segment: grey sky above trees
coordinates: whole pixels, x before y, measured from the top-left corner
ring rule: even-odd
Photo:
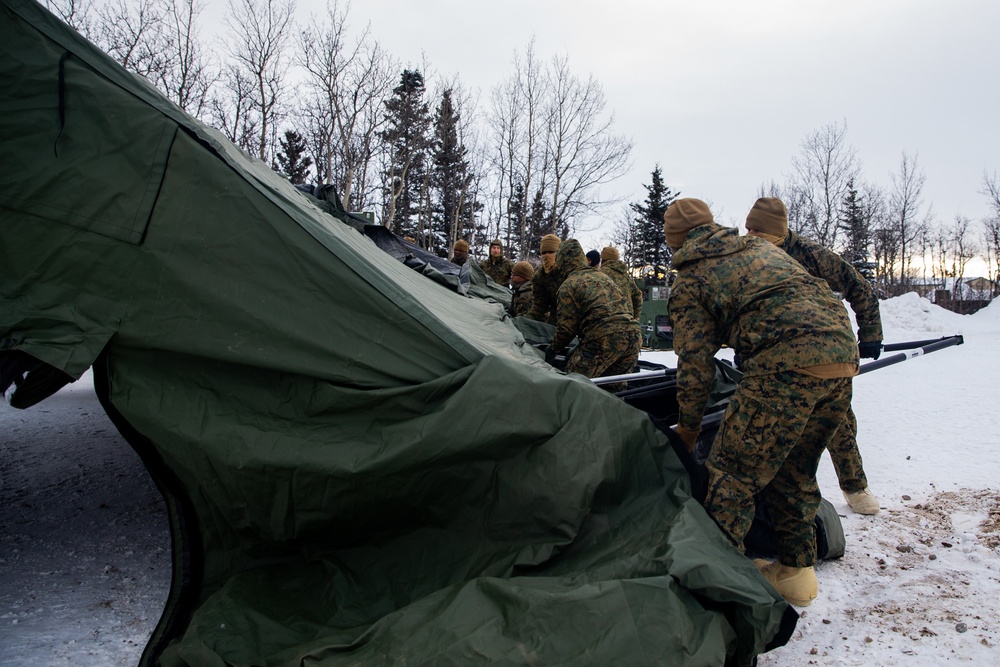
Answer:
[[[784,178],[804,136],[818,128],[845,120],[867,179],[887,184],[903,153],[917,154],[927,173],[926,198],[940,217],[950,220],[957,212],[977,220],[987,212],[986,199],[978,194],[983,169],[1000,169],[1000,133],[995,131],[994,110],[1000,106],[1000,90],[988,83],[1000,79],[1000,60],[995,55],[995,26],[1000,24],[1000,4],[987,0],[942,3],[936,0],[847,0],[835,3],[722,0],[713,3],[567,0],[457,3],[445,1],[368,0],[354,3],[350,14],[359,27],[370,21],[372,34],[403,63],[418,64],[424,57],[445,78],[457,72],[467,87],[478,88],[484,95],[509,72],[512,56],[534,37],[536,54],[544,61],[554,54],[568,54],[575,72],[601,81],[620,131],[635,142],[632,170],[614,186],[633,202],[645,196],[641,184],[658,162],[671,188],[711,201],[721,217],[741,223],[761,183]],[[307,15],[314,4],[299,0],[299,13]]]
[[[762,186],[795,181],[804,140],[826,127],[845,127],[846,145],[857,157],[857,182],[881,189],[887,196],[907,159],[915,168],[912,177],[921,179],[921,215],[948,224],[960,217],[979,223],[993,214],[983,180],[1000,168],[1000,133],[996,132],[995,111],[1000,101],[993,32],[1000,23],[1000,3],[984,0],[941,3],[934,0],[846,0],[836,3],[801,3],[796,0],[722,1],[711,3],[663,2],[570,0],[457,3],[444,0],[368,0],[350,5],[349,31],[393,59],[392,86],[405,66],[423,71],[429,90],[454,89],[472,143],[486,140],[474,135],[477,118],[491,112],[491,95],[515,70],[515,58],[531,46],[542,64],[564,58],[575,78],[600,84],[605,112],[614,116],[613,134],[632,144],[628,169],[600,192],[600,199],[620,204],[578,224],[584,244],[593,247],[611,239],[614,219],[623,204],[642,201],[651,170],[659,164],[666,184],[676,193],[706,199],[723,224],[740,224]],[[210,2],[199,15],[202,44],[215,52],[232,33],[225,23],[226,3]],[[297,0],[294,14],[298,30],[324,22],[326,2]],[[74,11],[108,3],[61,0]],[[275,129],[247,127],[273,143]],[[184,0],[161,0],[181,8]],[[127,48],[128,29],[120,30]]]

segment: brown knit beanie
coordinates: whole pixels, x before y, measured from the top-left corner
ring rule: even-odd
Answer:
[[[468,242],[462,239],[460,239],[455,242],[454,247],[454,251],[467,253],[469,249]]]
[[[714,219],[707,205],[703,201],[693,198],[682,198],[674,201],[663,214],[665,239],[669,247],[676,249],[680,248],[686,239],[688,231],[696,227],[714,222]]]
[[[557,251],[560,245],[561,241],[559,237],[553,234],[547,234],[542,237],[540,243],[540,252]]]
[[[787,210],[784,204],[780,199],[771,197],[764,197],[757,200],[748,214],[746,220],[746,229],[752,229],[776,237],[785,237],[788,232],[788,225]]]
[[[513,265],[512,273],[525,279],[526,280],[530,280],[533,278],[534,270],[531,264],[526,261],[518,261]]]
[[[600,255],[602,262],[613,261],[619,260],[620,256],[616,248],[608,246],[601,250]]]

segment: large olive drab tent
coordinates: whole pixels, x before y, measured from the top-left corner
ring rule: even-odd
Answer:
[[[16,382],[11,404],[28,406],[93,365],[97,394],[118,428],[139,453],[167,501],[173,544],[173,581],[166,608],[141,661],[146,665],[537,664],[748,664],[770,645],[786,641],[796,615],[731,546],[689,493],[688,479],[668,439],[645,415],[578,376],[561,374],[545,364],[495,303],[465,296],[407,267],[210,129],[188,117],[32,1],[0,0],[0,368]]]

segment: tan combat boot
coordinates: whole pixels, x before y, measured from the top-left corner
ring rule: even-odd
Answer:
[[[852,510],[856,513],[864,515],[874,515],[878,513],[879,509],[879,500],[871,492],[867,486],[860,491],[849,493],[845,491],[844,494],[845,499]]]
[[[786,566],[780,563],[763,559],[754,559],[754,563],[766,579],[788,603],[801,607],[808,606],[818,596],[818,583],[813,566],[799,568]]]

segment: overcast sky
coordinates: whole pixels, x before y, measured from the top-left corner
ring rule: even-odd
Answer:
[[[708,200],[721,223],[742,223],[763,182],[784,181],[805,136],[827,125],[846,122],[848,140],[862,160],[864,179],[887,187],[904,151],[915,156],[926,175],[924,198],[939,221],[951,222],[957,213],[977,220],[989,214],[988,201],[979,192],[984,171],[1000,171],[1000,40],[1000,3],[996,0],[755,0],[493,0],[355,0],[348,19],[354,35],[369,21],[373,36],[405,65],[419,67],[424,59],[445,79],[457,74],[466,87],[480,90],[480,108],[486,108],[490,89],[510,73],[513,52],[522,52],[533,36],[539,59],[566,54],[573,72],[582,77],[593,74],[602,85],[620,132],[634,140],[633,169],[609,189],[629,201],[640,201],[654,165],[660,163],[665,181],[675,192]],[[325,0],[298,0],[298,19],[324,12]],[[593,234],[593,245],[610,237],[610,229]]]

